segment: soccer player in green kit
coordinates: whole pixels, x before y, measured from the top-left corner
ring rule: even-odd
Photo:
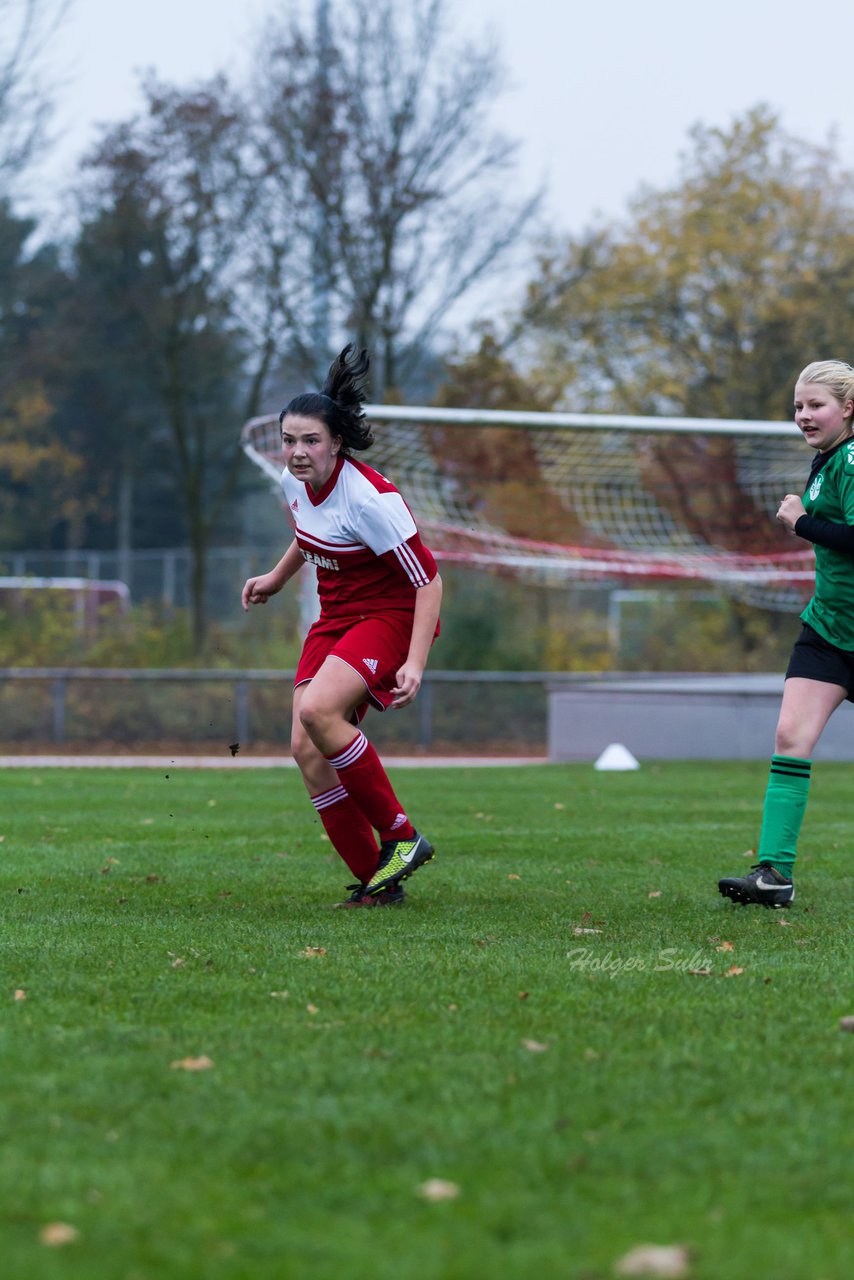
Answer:
[[[815,592],[801,616],[804,625],[788,664],[765,798],[757,864],[747,876],[720,879],[719,892],[737,903],[787,908],[794,899],[793,869],[799,832],[808,797],[812,753],[832,713],[846,700],[854,701],[854,375],[854,367],[834,360],[810,363],[798,377],[794,396],[795,422],[815,454],[803,498],[787,493],[778,509],[777,520],[796,535],[814,544],[816,563]]]

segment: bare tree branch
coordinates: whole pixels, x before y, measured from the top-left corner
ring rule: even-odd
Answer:
[[[540,199],[510,197],[516,146],[490,129],[489,112],[503,80],[495,48],[452,41],[447,22],[447,0],[379,0],[327,0],[331,21],[323,39],[292,21],[285,27],[269,24],[262,45],[264,100],[258,111],[258,136],[266,177],[258,199],[267,201],[272,221],[290,229],[295,246],[288,285],[314,300],[303,316],[293,312],[292,350],[305,354],[309,366],[324,367],[330,351],[313,349],[310,318],[325,310],[329,334],[369,346],[374,354],[374,396],[397,392],[429,354],[426,349],[452,309],[487,273],[498,273],[530,226]]]
[[[67,12],[72,0],[0,0],[0,197],[7,194],[13,182],[46,144],[46,128],[51,109],[50,93],[44,79],[43,62],[45,52]]]

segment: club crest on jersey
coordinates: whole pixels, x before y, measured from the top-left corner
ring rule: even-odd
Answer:
[[[809,490],[809,498],[814,501],[818,498],[822,486],[823,476],[820,472],[813,481]]]
[[[290,504],[291,508],[294,512],[298,512],[299,508],[298,500],[296,497]]]
[[[375,674],[378,666],[378,660],[374,658],[363,658],[363,664],[372,672],[370,673]]]

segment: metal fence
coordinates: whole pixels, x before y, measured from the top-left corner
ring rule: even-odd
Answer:
[[[42,743],[78,748],[99,744],[141,749],[158,744],[224,750],[233,744],[286,748],[289,737],[293,672],[284,670],[31,668],[0,668],[0,741],[11,751]],[[411,708],[372,717],[370,735],[379,747],[391,750],[545,754],[547,743],[547,688],[577,678],[564,673],[427,671],[417,700]]]
[[[44,551],[32,550],[0,552],[0,574],[17,578],[77,578],[89,580],[114,580],[124,584],[133,604],[151,600],[167,609],[190,607],[192,558],[188,547],[128,551]],[[282,548],[215,547],[210,549],[207,558],[207,604],[212,616],[221,617],[237,616],[240,612],[240,589],[248,577],[265,569],[279,558]]]

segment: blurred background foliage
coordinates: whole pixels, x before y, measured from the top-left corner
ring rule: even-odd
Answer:
[[[277,410],[295,392],[316,384],[336,349],[352,339],[373,354],[372,399],[445,406],[787,419],[794,375],[812,357],[850,356],[850,317],[854,293],[854,181],[832,149],[789,136],[773,112],[759,105],[724,128],[693,128],[672,187],[639,192],[620,220],[604,220],[574,236],[544,222],[538,192],[518,190],[515,142],[493,129],[489,109],[505,87],[499,49],[488,39],[473,45],[457,36],[448,0],[398,4],[334,0],[301,17],[279,10],[257,31],[257,62],[246,84],[229,71],[190,87],[145,78],[143,109],[131,119],[108,122],[63,197],[67,214],[61,235],[33,204],[26,177],[49,145],[50,81],[36,71],[41,53],[62,33],[60,0],[26,0],[28,39],[0,43],[0,560],[21,552],[111,551],[126,559],[140,549],[189,547],[191,568],[183,613],[135,598],[130,613],[81,636],[55,603],[16,611],[0,597],[3,662],[280,663],[293,651],[292,609],[281,633],[268,612],[248,623],[211,602],[214,551],[239,546],[278,559],[284,529],[267,484],[240,453],[237,434],[246,417]],[[628,642],[615,643],[608,590],[544,589],[524,583],[449,574],[440,664],[447,667],[588,669],[650,667],[741,670],[779,664],[779,616],[721,599],[716,606],[652,595]],[[572,518],[540,502],[536,476],[517,476],[517,532],[573,539]],[[513,471],[513,431],[491,448],[492,465]],[[721,493],[720,521],[738,521],[732,493]]]

